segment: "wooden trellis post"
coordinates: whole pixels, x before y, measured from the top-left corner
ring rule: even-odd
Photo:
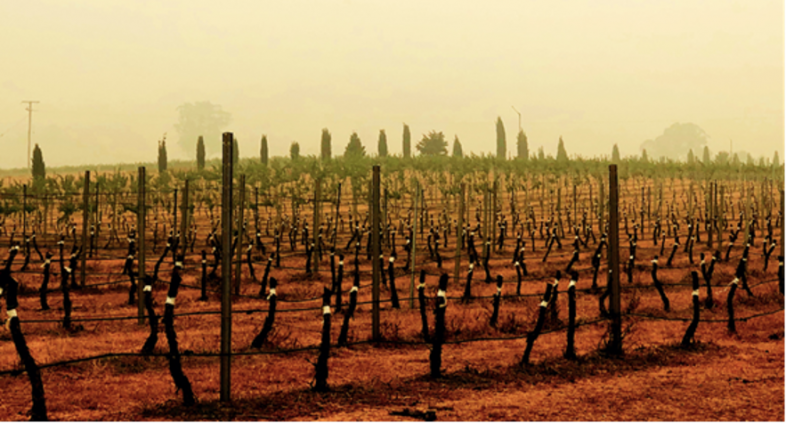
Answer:
[[[413,203],[414,210],[413,221],[413,225],[411,241],[411,277],[409,303],[410,309],[414,309],[415,305],[414,303],[415,287],[415,277],[416,255],[417,251],[416,247],[417,243],[418,217],[418,199],[420,195],[420,184],[416,182],[416,186],[415,195]]]
[[[371,249],[372,263],[372,338],[375,342],[380,340],[380,303],[380,272],[382,271],[379,258],[380,254],[380,234],[379,230],[380,220],[380,169],[379,165],[374,165],[372,173],[371,217],[372,251]]]
[[[88,245],[88,232],[89,210],[89,196],[90,174],[89,170],[85,172],[85,177],[83,195],[83,211],[82,234],[82,248],[80,276],[80,285],[84,288],[86,280],[86,258],[89,250]]]
[[[315,182],[315,189],[313,211],[313,221],[312,236],[314,246],[311,250],[313,267],[315,273],[319,273],[319,258],[318,251],[320,246],[319,243],[319,227],[320,221],[321,199],[321,179],[317,178]]]
[[[613,164],[609,166],[609,251],[608,264],[611,275],[611,288],[610,309],[612,317],[612,330],[609,348],[609,352],[615,354],[622,354],[622,344],[620,292],[619,263],[619,236],[618,203],[617,166]]]
[[[230,131],[223,134],[222,173],[222,232],[221,236],[224,253],[222,257],[222,294],[220,344],[220,402],[227,402],[231,401],[231,327],[232,323],[231,308],[231,268],[232,264],[231,247],[232,242],[233,166],[233,135]]]
[[[244,224],[245,194],[246,188],[245,179],[245,175],[241,175],[238,188],[240,197],[239,201],[239,205],[237,229],[237,237],[238,235],[237,248],[235,261],[235,295],[239,296],[241,291],[242,259],[243,250]],[[226,250],[231,252],[231,249]]]
[[[138,243],[138,278],[137,289],[138,311],[138,325],[145,325],[144,283],[146,275],[145,260],[145,242],[146,218],[146,167],[138,167],[137,215]]]
[[[458,283],[459,279],[460,265],[461,259],[462,239],[463,217],[465,204],[464,200],[465,194],[465,183],[462,182],[459,197],[458,227],[456,238],[456,244],[454,276],[453,283]],[[414,280],[414,271],[413,273],[413,282]]]

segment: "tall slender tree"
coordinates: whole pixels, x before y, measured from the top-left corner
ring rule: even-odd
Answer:
[[[615,144],[613,145],[612,154],[612,162],[615,163],[619,163],[620,161],[620,156],[619,149],[617,144]]]
[[[332,137],[330,133],[327,128],[323,128],[321,136],[321,159],[330,159],[332,155]]]
[[[261,162],[263,165],[267,165],[269,157],[268,152],[268,143],[266,135],[263,135],[261,141],[260,154],[260,158]]]
[[[537,156],[538,160],[544,160],[545,158],[545,154],[544,150],[542,146],[541,145],[538,149]]]
[[[32,175],[34,179],[44,179],[46,176],[45,164],[43,159],[42,152],[38,144],[36,143],[33,151],[32,164]]]
[[[496,125],[496,133],[497,155],[497,159],[506,159],[506,139],[504,126],[500,116],[497,118]]]
[[[709,146],[705,146],[703,152],[703,163],[706,165],[711,163],[711,158],[710,151],[708,147]]]
[[[166,139],[166,135],[162,141],[159,141],[158,154],[158,168],[159,172],[163,172],[167,170],[168,160],[167,161]]]
[[[695,161],[695,157],[692,149],[689,149],[689,150],[687,158],[687,163],[689,164],[693,164]]]
[[[774,153],[772,164],[773,167],[777,167],[781,165],[780,164],[779,154],[777,150],[775,150]]]
[[[407,158],[411,157],[411,136],[409,126],[406,124],[404,124],[403,131],[403,140],[402,145],[403,157]]]
[[[290,149],[290,156],[291,160],[295,161],[299,159],[300,157],[300,150],[299,143],[297,142],[292,142]]]
[[[564,144],[564,142],[561,136],[560,136],[558,144],[557,156],[556,158],[558,162],[568,162],[569,160]]]
[[[642,152],[642,156],[641,158],[642,162],[646,163],[649,161],[648,154],[646,149],[643,149]]]
[[[205,146],[203,136],[199,135],[197,143],[197,167],[200,171],[204,169],[205,165]]]
[[[529,155],[528,142],[527,137],[523,130],[520,130],[517,136],[517,155],[518,159],[521,159],[526,161],[529,159]]]
[[[453,157],[457,157],[459,158],[463,157],[463,151],[462,146],[457,135],[456,135],[454,139],[453,150],[453,154],[452,152]]]
[[[378,155],[381,157],[386,157],[388,154],[388,148],[386,135],[384,129],[382,129],[379,134],[378,145]]]

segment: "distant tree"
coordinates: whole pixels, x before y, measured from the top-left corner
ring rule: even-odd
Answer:
[[[648,156],[647,150],[645,149],[643,149],[642,152],[642,156],[641,158],[642,162],[646,163],[649,161]]]
[[[497,159],[506,159],[506,139],[504,126],[502,121],[500,117],[497,118],[496,125],[497,151]]]
[[[615,163],[619,163],[620,161],[620,156],[619,149],[617,144],[614,144],[612,151],[612,162]]]
[[[166,133],[163,140],[159,141],[158,152],[158,168],[159,172],[163,172],[167,170],[167,154],[165,138],[166,138]]]
[[[422,140],[415,146],[421,155],[447,155],[447,145],[448,145],[442,132],[431,131],[428,135],[424,134]]]
[[[203,137],[199,135],[197,143],[197,167],[200,171],[204,169],[205,165],[205,146]]]
[[[361,157],[366,155],[365,149],[360,140],[357,133],[353,132],[350,138],[350,140],[346,147],[344,155],[346,157]]]
[[[703,159],[702,161],[705,165],[710,163],[711,159],[709,147],[705,146],[703,152]]]
[[[560,136],[558,144],[557,157],[557,161],[560,162],[565,162],[569,161],[569,160],[564,144],[564,142],[561,136]]]
[[[43,159],[42,152],[38,144],[36,143],[33,151],[32,164],[32,175],[34,179],[44,179],[46,176],[45,164]]]
[[[402,143],[403,157],[408,158],[411,156],[411,137],[410,130],[408,125],[404,124],[403,131],[403,138]]]
[[[720,165],[724,165],[729,163],[730,161],[730,155],[728,151],[722,151],[718,153],[717,152],[715,159],[715,163]]]
[[[290,154],[291,160],[295,161],[299,159],[300,157],[300,148],[298,143],[296,142],[292,142],[290,149]]]
[[[177,109],[179,115],[178,122],[175,127],[179,134],[178,144],[184,153],[192,148],[192,140],[200,136],[204,136],[206,140],[207,153],[214,154],[221,152],[221,136],[222,130],[228,126],[231,121],[231,114],[223,110],[221,106],[206,102],[185,103],[180,105]]]
[[[736,167],[740,165],[740,161],[738,153],[734,153],[732,157],[731,164]]]
[[[746,165],[751,166],[755,166],[755,164],[753,156],[749,154],[747,157],[746,164]]]
[[[780,166],[780,161],[778,151],[776,150],[773,157],[772,164],[773,167],[777,167]]]
[[[453,150],[453,154],[452,152],[453,157],[457,157],[459,158],[463,157],[463,151],[462,146],[457,135],[456,135],[454,139]]]
[[[760,156],[759,160],[759,164],[757,164],[761,167],[765,167],[766,165],[766,160],[764,156]]]
[[[380,130],[378,141],[378,156],[382,157],[386,157],[388,154],[388,148],[386,135],[384,130]]]
[[[267,140],[266,135],[263,135],[261,140],[260,155],[260,159],[262,164],[267,165],[268,163],[268,144]]]
[[[664,130],[663,134],[652,140],[647,140],[642,143],[640,148],[645,149],[656,158],[663,157],[679,160],[686,155],[689,149],[695,149],[696,151],[707,144],[708,135],[699,127],[692,123],[675,123]]]
[[[332,137],[330,133],[327,128],[323,128],[321,136],[321,159],[330,159],[332,155]]]
[[[527,136],[525,134],[523,130],[520,130],[517,136],[517,157],[526,161],[529,159],[529,153]]]
[[[544,160],[545,158],[545,154],[542,146],[541,145],[538,149],[538,153],[537,154],[538,160]]]
[[[689,164],[693,164],[695,161],[695,157],[692,149],[689,149],[687,159],[687,163]]]

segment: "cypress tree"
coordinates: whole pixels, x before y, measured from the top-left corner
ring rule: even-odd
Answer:
[[[620,160],[620,155],[619,150],[617,144],[614,144],[612,151],[612,162],[614,163],[618,163]]]
[[[268,144],[267,140],[266,135],[263,135],[261,140],[260,155],[261,164],[266,165],[268,164]]]
[[[411,137],[410,130],[407,124],[404,124],[403,133],[403,146],[402,144],[403,156],[408,159],[411,155]]]
[[[566,162],[569,160],[564,144],[564,142],[561,136],[560,136],[558,144],[557,156],[556,158],[558,162]]]
[[[163,172],[167,170],[167,153],[166,148],[165,140],[159,141],[158,156],[158,168],[159,172]]]
[[[649,159],[648,158],[648,154],[646,149],[643,149],[642,152],[642,162],[647,163]]]
[[[300,155],[300,148],[298,143],[296,142],[292,142],[290,150],[290,154],[291,160],[295,161],[299,159]]]
[[[321,138],[321,159],[330,159],[332,155],[332,137],[330,133],[327,128],[323,128]]]
[[[517,137],[517,157],[526,161],[529,159],[529,155],[528,142],[527,138],[523,130],[520,130]]]
[[[44,179],[46,175],[45,164],[43,159],[42,152],[38,144],[36,143],[33,151],[32,164],[32,176],[36,179]]]
[[[703,156],[703,163],[706,165],[710,164],[711,160],[710,152],[708,147],[706,146],[704,147]]]
[[[545,158],[545,154],[542,146],[538,148],[538,156],[537,154],[538,160],[544,160]]]
[[[386,135],[384,130],[380,130],[380,132],[378,142],[378,155],[381,157],[386,157],[388,154],[388,149]]]
[[[457,136],[457,134],[454,139],[453,150],[453,157],[463,158],[463,151],[462,146]]]
[[[692,149],[689,149],[687,160],[688,164],[693,164],[695,161],[695,157],[693,152]]]
[[[203,136],[199,136],[197,144],[197,166],[200,171],[204,169],[205,165],[205,146]]]
[[[505,159],[506,155],[506,146],[505,129],[500,117],[497,118],[496,125],[497,147],[497,159]]]
[[[780,166],[780,161],[778,152],[777,149],[774,153],[772,164],[773,167],[777,167]]]

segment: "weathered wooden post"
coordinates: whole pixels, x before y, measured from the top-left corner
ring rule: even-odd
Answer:
[[[314,273],[319,273],[319,257],[318,250],[320,249],[319,238],[320,213],[321,211],[321,179],[317,178],[315,182],[315,189],[313,211],[313,242],[314,246],[311,251]]]
[[[238,217],[237,232],[238,239],[237,244],[235,274],[235,295],[240,295],[241,285],[242,263],[242,258],[243,248],[242,248],[244,232],[244,219],[245,197],[245,175],[241,175],[239,183],[239,193],[240,197]],[[231,254],[231,248],[227,248],[228,254]]]
[[[232,241],[233,165],[233,135],[230,131],[223,134],[222,173],[222,247],[224,251],[222,258],[222,295],[220,343],[220,402],[227,402],[231,401],[231,327],[232,323],[231,308],[231,267],[232,263],[231,248]]]
[[[186,235],[188,223],[189,203],[189,182],[186,178],[184,186],[181,203],[181,212],[180,235],[180,239],[179,244],[182,249],[182,253],[185,257],[187,246],[187,237]]]
[[[411,278],[409,302],[410,309],[414,309],[415,276],[417,235],[418,226],[418,200],[420,196],[420,184],[416,183],[415,197],[413,205],[414,209],[413,222],[413,227],[411,241]]]
[[[610,308],[612,320],[612,332],[608,352],[615,354],[622,354],[620,299],[619,258],[619,233],[618,210],[618,190],[617,165],[613,164],[609,166],[609,249],[608,266],[611,273],[611,289]]]
[[[372,262],[372,338],[375,342],[380,340],[380,303],[380,272],[382,271],[379,258],[380,254],[380,233],[379,229],[380,221],[380,169],[379,165],[373,166],[372,183],[371,232],[372,248],[371,252]]]
[[[138,277],[137,290],[138,312],[138,325],[144,325],[145,321],[144,286],[144,282],[146,275],[145,258],[146,204],[146,167],[138,167],[137,217],[138,243]]]
[[[463,228],[463,217],[465,204],[464,202],[466,185],[462,181],[459,197],[458,226],[457,230],[455,260],[454,275],[453,282],[458,284],[459,278],[463,234],[462,236]],[[413,273],[413,279],[414,277],[414,271]]]
[[[90,172],[88,169],[85,173],[83,196],[83,211],[82,234],[82,243],[83,253],[81,257],[80,282],[81,287],[85,287],[86,277],[86,260],[88,252],[88,232],[89,210],[89,196]]]

